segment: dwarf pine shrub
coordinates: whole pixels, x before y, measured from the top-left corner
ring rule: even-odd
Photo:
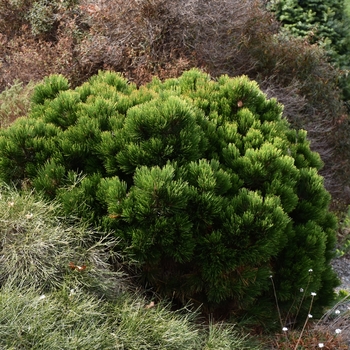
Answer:
[[[329,264],[334,251],[336,219],[328,210],[330,197],[318,172],[322,165],[319,155],[311,151],[304,130],[294,131],[282,116],[282,106],[274,99],[267,99],[256,83],[244,76],[233,78],[222,76],[216,81],[197,70],[190,70],[180,77],[162,82],[157,79],[138,89],[117,74],[103,71],[75,90],[66,89],[68,82],[61,76],[48,77],[34,92],[31,114],[26,118],[21,118],[0,133],[0,175],[2,180],[32,187],[49,198],[58,198],[66,212],[76,215],[114,230],[129,257],[140,269],[141,276],[161,294],[181,300],[203,303],[208,311],[223,310],[236,314],[253,314],[264,319],[276,308],[270,278],[273,274],[281,310],[293,315],[292,305],[301,287],[317,294],[314,303],[314,314],[330,302],[337,279]]]

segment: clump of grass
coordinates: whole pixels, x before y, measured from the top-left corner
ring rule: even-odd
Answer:
[[[204,345],[203,350],[215,350],[238,349],[242,350],[255,349],[259,349],[255,342],[252,342],[252,340],[248,335],[240,336],[238,332],[234,330],[234,326],[229,324],[219,323],[210,323],[208,327],[207,333],[207,337]]]
[[[143,299],[136,298],[131,304],[128,295],[123,304],[117,304],[115,311],[117,317],[116,321],[118,326],[114,332],[121,350],[123,347],[134,350],[143,349],[180,349],[222,350],[233,349],[241,350],[250,349],[259,349],[251,341],[247,335],[242,335],[234,329],[234,325],[210,322],[209,325],[199,327],[195,323],[199,313],[191,311],[185,307],[175,312],[170,310],[170,305],[166,305],[162,303],[154,305],[152,302],[146,306]],[[136,334],[135,329],[143,330]]]
[[[76,292],[73,296],[66,289],[56,293],[41,294],[33,288],[21,289],[8,283],[1,289],[0,298],[0,348],[5,349],[103,349],[113,349],[113,339],[111,325],[106,315],[106,306],[94,296],[81,292]]]
[[[1,128],[5,127],[19,117],[27,115],[29,111],[30,107],[30,97],[34,89],[34,83],[32,82],[24,86],[22,82],[18,80],[15,80],[12,85],[8,87],[0,93],[0,126]]]
[[[146,304],[145,300],[141,299],[135,295],[131,299],[129,295],[124,295],[124,298],[119,300],[115,306],[113,312],[116,317],[113,334],[115,338],[117,348],[121,349],[125,348],[133,350],[144,349],[193,349],[198,348],[198,342],[200,338],[199,330],[195,325],[194,321],[198,313],[181,310],[177,312],[172,312],[168,307],[161,303],[157,304],[152,303]]]
[[[74,281],[75,284],[104,295],[114,293],[123,286],[123,278],[121,273],[110,271],[110,260],[117,257],[113,251],[117,243],[116,239],[107,235],[97,241],[97,233],[83,225],[67,225],[63,220],[56,217],[58,209],[56,204],[49,204],[29,193],[20,194],[3,186],[0,190],[1,199],[0,204],[0,286],[11,280],[13,285],[24,287],[34,287],[42,292],[55,288],[59,288],[68,280]]]
[[[231,326],[210,325],[208,329],[203,329],[194,323],[197,313],[183,309],[176,312],[170,311],[169,307],[161,303],[150,307],[146,300],[136,295],[124,294],[112,302],[103,301],[85,291],[77,289],[71,289],[67,286],[55,292],[41,294],[33,288],[23,289],[8,283],[0,290],[0,349],[83,349],[88,350],[92,349],[107,350],[115,349],[144,350],[184,350],[257,349],[247,345],[246,339],[238,334]]]

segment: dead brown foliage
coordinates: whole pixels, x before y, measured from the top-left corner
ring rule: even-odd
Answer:
[[[39,81],[45,76],[55,73],[61,73],[69,76],[73,62],[73,55],[71,49],[72,44],[70,38],[65,36],[59,37],[55,44],[42,40],[37,40],[26,34],[26,28],[23,28],[23,34],[9,41],[5,35],[0,37],[2,49],[0,49],[3,59],[1,66],[1,74],[0,83],[2,87],[9,86],[14,79],[18,79],[25,83],[32,81]]]

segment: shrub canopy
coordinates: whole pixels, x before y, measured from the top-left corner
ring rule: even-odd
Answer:
[[[267,99],[256,83],[244,76],[233,78],[222,76],[215,82],[206,74],[194,69],[184,73],[181,77],[162,82],[157,79],[138,89],[116,73],[102,72],[74,90],[68,89],[68,82],[61,76],[51,76],[35,89],[31,115],[27,118],[20,118],[8,129],[0,131],[0,175],[2,180],[32,187],[50,198],[56,197],[67,212],[113,229],[121,239],[123,249],[140,269],[142,277],[164,295],[203,303],[211,310],[223,307],[231,312],[270,315],[275,305],[270,277],[273,276],[281,308],[294,312],[290,307],[302,287],[308,292],[318,292],[314,307],[321,307],[331,300],[337,280],[329,264],[335,242],[335,218],[328,210],[329,196],[318,173],[322,165],[319,155],[311,151],[304,130],[294,131],[282,116],[282,106],[274,99]]]

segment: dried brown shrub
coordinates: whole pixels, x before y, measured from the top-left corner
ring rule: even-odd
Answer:
[[[20,35],[22,31],[23,25],[27,24],[25,17],[25,15],[31,7],[34,0],[19,0],[15,1],[7,0],[0,0],[0,33],[10,38]]]
[[[69,74],[70,68],[72,64],[73,57],[71,49],[71,43],[68,37],[61,37],[56,44],[41,40],[37,40],[25,34],[9,40],[3,37],[2,39],[5,58],[0,68],[1,75],[0,80],[0,86],[4,87],[10,84],[13,80],[18,79],[25,83],[32,81],[39,81],[45,76],[54,73],[58,73]]]
[[[43,7],[46,3],[42,1],[6,0],[0,0],[0,91],[11,85],[14,80],[19,80],[26,84],[30,81],[38,81],[49,74],[56,73],[61,73],[67,75],[68,77],[72,76],[75,68],[75,46],[77,42],[79,31],[78,15],[74,8],[67,5],[63,2],[58,0],[47,3],[48,9],[47,14],[53,18],[52,27],[49,31],[45,31],[44,28],[40,32],[40,20],[37,24],[31,20],[29,16],[35,5]],[[46,16],[45,11],[41,15]],[[42,21],[45,22],[45,18],[41,18]],[[34,28],[35,24],[39,27]]]
[[[131,0],[127,2],[120,0],[94,2],[83,1],[80,7],[85,13],[85,18],[90,27],[89,35],[83,41],[79,47],[80,62],[82,71],[86,71],[86,75],[97,72],[98,69],[111,69],[123,72],[127,78],[135,82],[139,85],[151,80],[152,76],[157,75],[164,77],[180,75],[184,70],[197,65],[195,57],[185,44],[184,33],[184,27],[182,27],[181,18],[176,11],[179,4],[174,5],[163,0]]]

